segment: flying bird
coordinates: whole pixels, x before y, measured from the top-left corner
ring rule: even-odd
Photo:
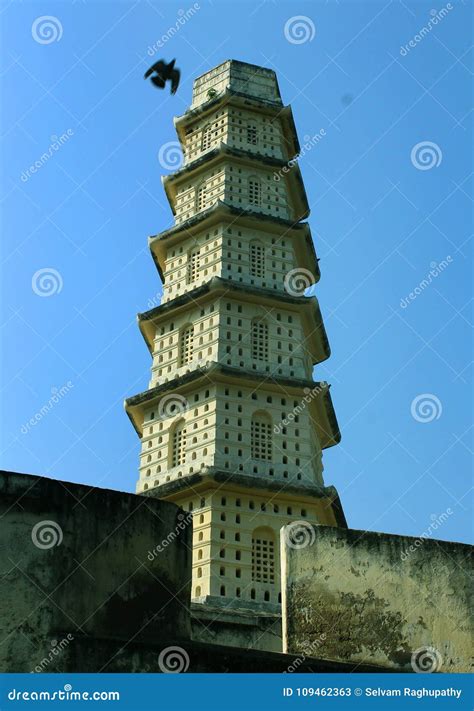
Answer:
[[[171,80],[171,94],[175,94],[178,88],[180,77],[180,70],[174,67],[176,59],[174,59],[168,64],[162,59],[151,66],[144,75],[144,79],[148,79],[151,75],[151,80],[154,85],[159,88],[164,88],[166,84],[166,81]]]

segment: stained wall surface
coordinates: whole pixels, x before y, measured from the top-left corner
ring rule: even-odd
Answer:
[[[284,651],[291,653],[310,653],[314,656],[346,662],[360,662],[410,669],[413,663],[422,672],[424,666],[442,672],[466,672],[471,670],[472,630],[472,547],[462,544],[324,526],[312,526],[306,523],[304,530],[295,535],[290,526],[281,530],[282,580],[287,581],[283,588],[283,625]]]
[[[0,472],[0,672],[31,672],[47,658],[48,662],[42,671],[61,671],[60,661],[74,657],[74,648],[81,641],[115,640],[116,644],[156,643],[160,640],[189,638],[191,629],[189,610],[191,590],[191,520],[175,504],[118,492],[14,473]]]

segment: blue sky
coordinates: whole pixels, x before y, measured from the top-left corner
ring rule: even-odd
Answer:
[[[314,377],[332,382],[332,395],[342,434],[342,444],[325,452],[325,480],[339,489],[350,527],[418,536],[427,531],[435,518],[449,512],[436,537],[467,542],[471,538],[472,436],[472,279],[470,258],[472,229],[472,31],[469,5],[462,2],[231,2],[200,0],[198,10],[166,44],[161,55],[178,58],[183,80],[176,97],[154,90],[141,78],[150,61],[147,51],[193,3],[77,1],[71,2],[2,2],[2,258],[1,465],[8,469],[133,492],[138,470],[139,441],[122,408],[123,398],[147,388],[151,358],[136,326],[135,314],[161,291],[159,278],[147,248],[147,237],[171,225],[171,213],[160,182],[159,147],[175,138],[172,119],[190,106],[192,79],[230,57],[276,69],[284,102],[291,104],[300,138],[324,130],[324,138],[300,160],[311,209],[310,221],[323,275],[316,289],[332,348],[332,358],[317,368]],[[285,38],[284,25],[294,16],[303,16],[308,40],[297,44]],[[27,424],[62,386],[68,390],[35,425]],[[27,172],[60,135],[68,136],[35,173]],[[39,36],[37,18],[55,17],[53,35]],[[444,17],[414,39],[438,12],[449,5]],[[432,270],[431,283],[408,298]],[[51,281],[41,279],[42,270],[55,270]],[[427,153],[413,147],[429,142]]]

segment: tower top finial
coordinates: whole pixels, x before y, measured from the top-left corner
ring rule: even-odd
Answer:
[[[192,109],[196,108],[218,95],[230,90],[239,93],[281,105],[281,97],[275,72],[270,69],[236,60],[227,60],[199,77],[194,81],[193,88]]]

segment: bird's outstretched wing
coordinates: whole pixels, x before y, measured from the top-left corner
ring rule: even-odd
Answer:
[[[171,80],[171,94],[175,94],[178,88],[180,80],[180,70],[176,69],[173,69],[170,76]]]
[[[156,72],[160,74],[162,73],[164,68],[164,64],[162,60],[160,60],[157,62],[148,69],[144,75],[144,79],[146,79],[150,77],[152,73]]]

